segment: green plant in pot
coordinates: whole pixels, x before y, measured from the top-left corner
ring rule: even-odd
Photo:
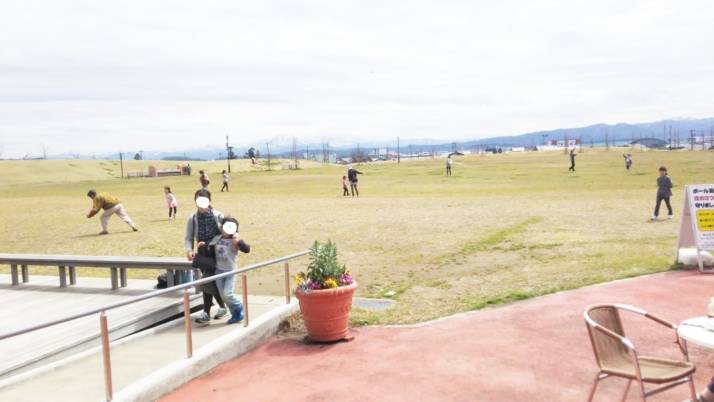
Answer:
[[[297,286],[295,294],[299,301],[300,308],[309,337],[314,341],[323,342],[329,342],[343,339],[347,336],[349,316],[353,295],[358,286],[344,265],[338,262],[336,245],[330,241],[323,243],[316,241],[310,249],[310,262],[305,273],[299,273],[296,278]]]

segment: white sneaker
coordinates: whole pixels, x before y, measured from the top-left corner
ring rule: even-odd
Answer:
[[[674,218],[673,217],[672,215],[668,215],[668,219],[670,220]]]
[[[651,219],[652,221],[656,221],[657,220],[657,216],[655,216],[653,215]]]

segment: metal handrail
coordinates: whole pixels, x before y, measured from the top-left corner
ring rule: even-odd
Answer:
[[[186,358],[193,358],[193,348],[190,303],[188,288],[212,282],[218,279],[234,275],[242,274],[241,282],[244,313],[243,325],[247,327],[249,323],[247,272],[263,267],[306,255],[311,250],[305,250],[300,252],[259,263],[183,284],[151,292],[123,301],[110,304],[83,312],[58,319],[49,321],[0,335],[0,340],[6,339],[52,326],[68,322],[99,313],[99,321],[104,372],[105,392],[106,400],[111,401],[113,397],[112,364],[111,365],[109,334],[106,311],[114,309],[145,300],[178,291],[183,289],[184,328],[186,339]],[[284,265],[286,303],[290,304],[290,280],[289,265],[286,261]]]
[[[310,250],[305,250],[300,252],[255,264],[227,272],[164,289],[158,290],[134,297],[128,300],[117,302],[83,312],[28,327],[10,332],[0,334],[0,340],[6,339],[52,326],[121,307],[141,301],[195,286],[205,284],[221,278],[248,272],[265,266],[274,264],[309,254]]]

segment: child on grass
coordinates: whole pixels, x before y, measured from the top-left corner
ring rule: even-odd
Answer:
[[[177,208],[177,201],[176,197],[172,193],[171,188],[165,185],[164,190],[166,200],[169,210],[169,220],[176,220]]]
[[[347,179],[347,176],[342,176],[342,180],[343,196],[349,196],[349,183]]]

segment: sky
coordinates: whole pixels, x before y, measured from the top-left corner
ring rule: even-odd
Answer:
[[[9,158],[47,154],[181,149],[221,145],[228,134],[237,147],[260,144],[269,139],[295,137],[301,142],[355,142],[394,138],[472,139],[599,123],[644,122],[676,117],[711,117],[714,94],[714,52],[710,51],[714,30],[714,1],[611,1],[474,1],[336,1],[181,1],[131,0],[114,2],[2,0],[0,10],[0,157]]]

